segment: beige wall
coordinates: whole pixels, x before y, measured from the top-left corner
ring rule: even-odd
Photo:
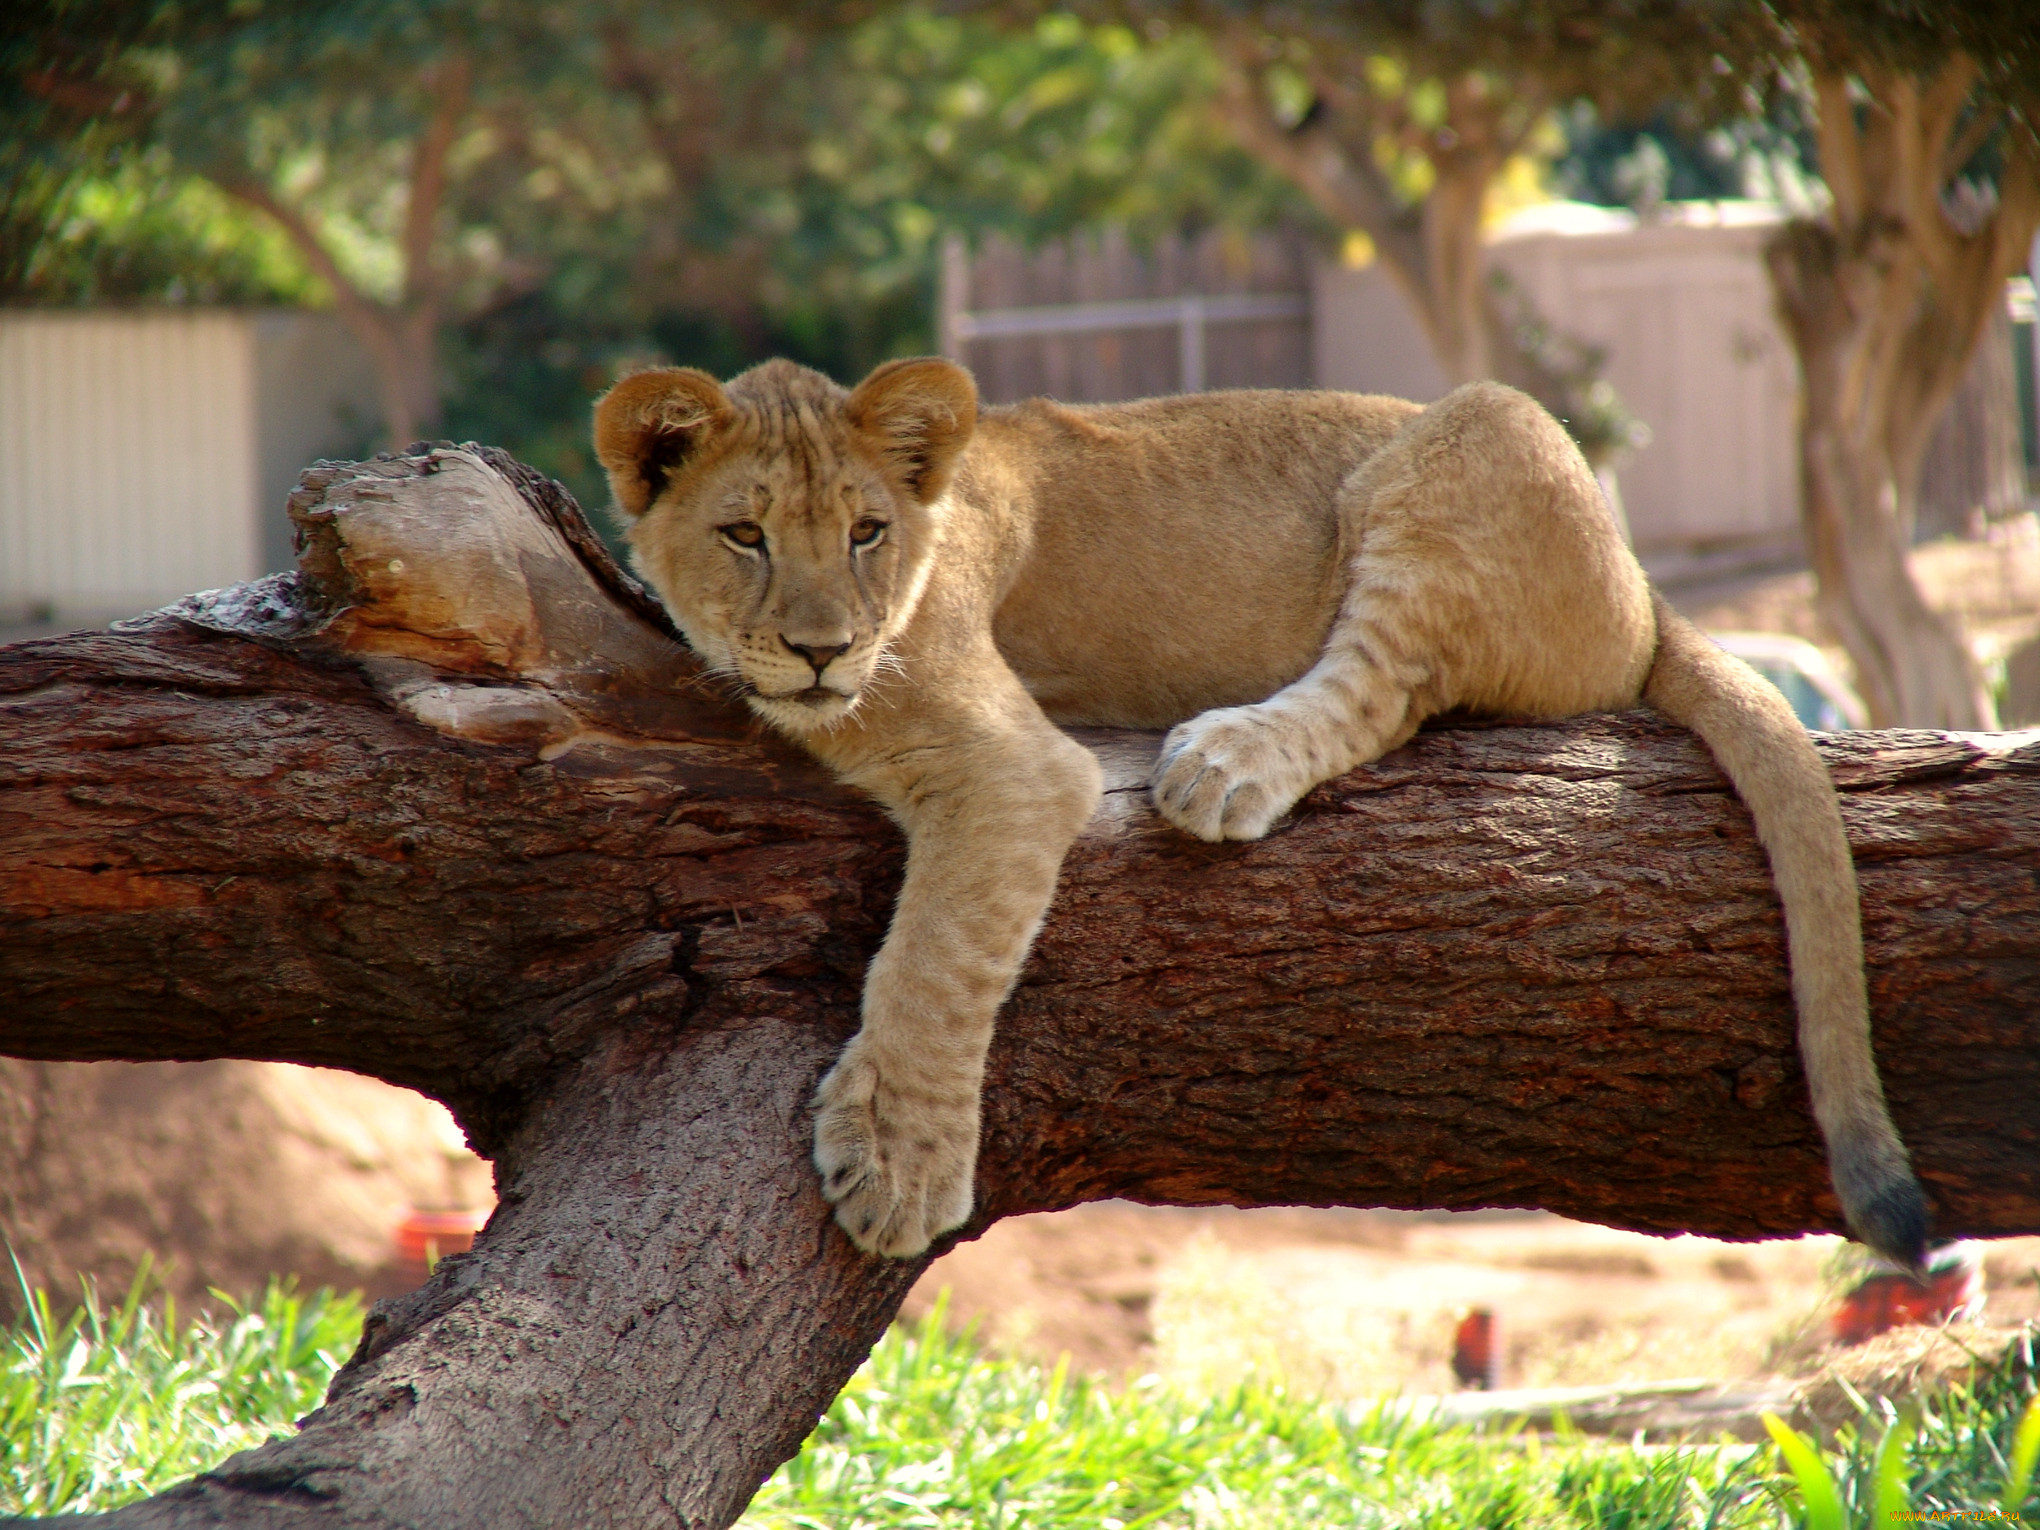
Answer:
[[[1797,388],[1791,355],[1773,319],[1758,245],[1776,215],[1747,205],[1674,212],[1674,221],[1639,227],[1627,214],[1562,205],[1521,218],[1490,244],[1490,257],[1556,329],[1605,350],[1608,380],[1653,433],[1650,443],[1617,463],[1623,503],[1637,548],[1651,562],[1694,553],[1758,556],[1796,546],[1797,508],[1793,427]],[[1378,263],[1361,270],[1325,266],[1316,276],[1315,339],[1319,386],[1391,393],[1426,401],[1442,395],[1447,384],[1406,301]]]
[[[1314,271],[1312,353],[1317,387],[1365,393],[1378,393],[1430,403],[1448,391],[1448,384],[1409,303],[1378,261],[1361,269],[1323,263]]]
[[[297,469],[322,451],[347,451],[362,432],[341,418],[340,399],[362,400],[366,368],[330,316],[219,311],[9,311],[0,312],[0,622],[48,606],[62,619],[95,622],[165,604],[188,592],[237,582],[287,564],[288,533],[280,507]]]
[[[223,313],[119,314],[10,312],[0,317],[0,604],[52,603],[59,608],[144,609],[183,594],[255,575],[255,372],[244,319]]]
[[[1777,219],[1770,209],[1732,203],[1681,211],[1687,220],[1596,232],[1506,232],[1489,246],[1492,262],[1515,279],[1554,327],[1606,351],[1606,375],[1626,405],[1650,427],[1651,442],[1618,464],[1623,499],[1637,548],[1645,557],[1677,548],[1706,553],[1793,548],[1799,536],[1794,425],[1798,392],[1792,354],[1774,318],[1759,246]]]

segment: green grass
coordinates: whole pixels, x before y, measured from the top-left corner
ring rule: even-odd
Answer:
[[[1768,1455],[1745,1447],[1638,1450],[1574,1436],[1552,1439],[1441,1428],[1390,1408],[1345,1409],[1252,1381],[1215,1396],[1190,1395],[1148,1380],[1121,1392],[1019,1362],[984,1357],[930,1318],[915,1331],[890,1333],[834,1405],[802,1452],[763,1487],[742,1523],[746,1530],[963,1530],[1118,1530],[1316,1530],[1330,1526],[1740,1527],[1778,1525]]]
[[[944,1330],[939,1311],[915,1329],[891,1331],[831,1408],[804,1449],[763,1487],[741,1524],[751,1530],[1314,1530],[1331,1527],[1743,1530],[1885,1524],[1891,1509],[2033,1511],[2040,1428],[2031,1338],[1993,1368],[1905,1413],[1874,1401],[1826,1448],[1778,1434],[1783,1447],[1640,1447],[1595,1439],[1441,1428],[1392,1407],[1342,1408],[1256,1381],[1206,1396],[1147,1380],[1122,1390],[982,1352]],[[84,1306],[60,1319],[39,1292],[18,1324],[0,1334],[0,1514],[109,1509],[172,1484],[280,1431],[313,1407],[360,1332],[360,1301],[276,1284],[220,1322],[179,1320],[173,1306],[142,1301],[143,1281],[111,1309],[88,1290]]]
[[[1849,1525],[1888,1525],[1894,1511],[1947,1516],[1941,1523],[2012,1522],[2040,1509],[2034,1470],[2040,1462],[2040,1387],[2036,1387],[2035,1334],[2030,1328],[1998,1363],[1981,1368],[1975,1378],[1901,1410],[1885,1400],[1855,1399],[1860,1418],[1840,1431],[1831,1449],[1824,1451],[1767,1414],[1766,1423],[1783,1456],[1793,1484],[1786,1497],[1795,1518],[1813,1530],[1842,1530]]]
[[[104,1510],[149,1495],[294,1427],[295,1420],[319,1405],[329,1379],[358,1341],[363,1315],[359,1297],[324,1291],[301,1297],[289,1283],[275,1282],[245,1307],[216,1292],[229,1312],[225,1321],[179,1321],[173,1302],[146,1303],[146,1266],[123,1300],[108,1308],[89,1284],[81,1306],[59,1318],[44,1292],[30,1292],[22,1319],[0,1335],[0,1513],[37,1515]]]

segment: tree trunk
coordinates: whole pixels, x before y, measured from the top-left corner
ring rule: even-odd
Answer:
[[[439,429],[442,407],[439,392],[438,329],[439,315],[436,301],[409,310],[363,301],[339,303],[339,312],[369,356],[376,376],[385,437],[391,448],[399,451],[433,434]]]
[[[1765,248],[1773,290],[1800,371],[1799,461],[1802,527],[1815,577],[1817,610],[1849,654],[1872,723],[1968,728],[1995,724],[1994,710],[1973,659],[1954,623],[1928,606],[1906,563],[1911,537],[1903,525],[1889,458],[1881,449],[1884,432],[1862,418],[1862,395],[1850,377],[1865,327],[1860,289],[1869,273],[1851,268],[1875,258],[1844,251],[1832,230],[1803,221],[1783,229]]]
[[[1544,89],[1531,77],[1504,82],[1484,73],[1462,73],[1443,82],[1444,118],[1428,129],[1414,120],[1408,91],[1398,99],[1376,94],[1366,76],[1366,54],[1321,45],[1313,60],[1314,106],[1302,122],[1285,127],[1270,97],[1261,35],[1240,21],[1216,38],[1225,73],[1219,111],[1244,148],[1291,181],[1339,228],[1364,232],[1422,329],[1443,375],[1452,385],[1492,377],[1528,392],[1564,423],[1597,470],[1630,444],[1628,419],[1593,397],[1603,357],[1597,349],[1552,333],[1525,292],[1491,273],[1486,256],[1484,214],[1490,185],[1518,150],[1543,111]],[[1418,203],[1405,206],[1376,156],[1383,141],[1422,154],[1432,173],[1431,187]]]
[[[278,193],[265,178],[246,165],[215,179],[222,189],[273,219],[330,291],[337,311],[366,353],[375,373],[386,439],[398,451],[438,431],[441,415],[438,333],[450,281],[441,252],[440,221],[450,186],[449,158],[472,99],[473,67],[468,55],[456,51],[434,67],[425,83],[435,107],[412,145],[404,220],[398,242],[403,288],[395,301],[378,301],[342,268],[333,241],[311,209]]]
[[[2018,269],[2040,215],[2040,169],[2022,140],[2008,133],[1996,204],[1969,233],[1955,227],[1942,192],[1982,144],[1957,142],[1976,70],[1957,54],[1924,79],[1866,64],[1858,73],[1871,99],[1855,99],[1856,78],[1834,67],[1815,71],[1822,170],[1833,199],[1826,213],[1788,224],[1765,249],[1773,291],[1801,375],[1800,452],[1803,525],[1817,583],[1819,609],[1848,651],[1873,724],[1960,728],[1995,727],[1995,706],[1957,626],[1928,607],[1905,562],[1915,526],[1921,466],[1932,434],[1974,356],[2009,275]]]
[[[1498,375],[1491,347],[1506,335],[1486,283],[1481,220],[1489,185],[1510,157],[1538,109],[1507,97],[1483,77],[1464,75],[1445,84],[1446,119],[1430,132],[1414,125],[1408,100],[1377,95],[1366,77],[1366,54],[1322,45],[1313,58],[1314,106],[1303,122],[1284,125],[1268,92],[1262,34],[1247,22],[1237,22],[1215,38],[1226,73],[1219,108],[1244,148],[1293,182],[1339,228],[1366,232],[1390,277],[1408,301],[1447,380],[1456,384]],[[1405,206],[1376,157],[1376,145],[1384,140],[1421,148],[1436,177],[1428,193],[1415,206]]]
[[[399,450],[438,428],[440,417],[438,338],[441,304],[436,285],[424,280],[409,284],[417,290],[402,303],[382,303],[369,296],[347,277],[326,246],[326,238],[318,223],[252,176],[219,181],[222,189],[277,221],[333,294],[335,310],[369,358],[376,380],[385,439]]]
[[[0,651],[0,1052],[45,1059],[258,1057],[353,1068],[442,1098],[496,1167],[502,1201],[472,1254],[446,1259],[422,1291],[373,1311],[361,1348],[302,1431],[104,1521],[118,1525],[724,1526],[807,1433],[926,1263],[866,1259],[834,1227],[808,1164],[808,1093],[854,1025],[863,964],[880,939],[903,856],[884,817],[705,683],[656,607],[614,569],[564,494],[496,454],[446,450],[309,473],[291,505],[307,543],[300,573],[190,600],[140,623]],[[1087,733],[1109,773],[1105,806],[1078,845],[991,1057],[976,1221],[1114,1195],[1167,1204],[1531,1205],[1628,1227],[1756,1238],[1839,1226],[1798,1068],[1776,903],[1746,815],[1691,737],[1641,712],[1540,726],[1449,725],[1317,791],[1265,842],[1207,846],[1168,830],[1144,798],[1152,735]],[[1889,1092],[1946,1236],[2040,1232],[2040,742],[1915,733],[1826,738],[1862,872],[1876,1034]]]

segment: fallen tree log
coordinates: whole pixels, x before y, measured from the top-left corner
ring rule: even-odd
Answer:
[[[833,1227],[808,1163],[808,1093],[854,1025],[863,964],[880,940],[903,855],[883,817],[705,683],[653,603],[611,564],[563,494],[497,454],[444,448],[308,473],[292,503],[305,545],[300,573],[199,597],[123,628],[0,649],[0,1053],[46,1059],[258,1057],[351,1068],[443,1099],[496,1169],[502,1202],[483,1237],[414,1296],[376,1308],[361,1347],[303,1430],[105,1521],[115,1525],[723,1526],[802,1440],[926,1263],[866,1259]],[[1106,804],[1067,862],[1056,906],[1002,1023],[991,1062],[977,1221],[1115,1195],[1162,1203],[1534,1206],[1627,1227],[1753,1238],[1839,1227],[1795,1054],[1777,907],[1745,813],[1692,738],[1643,712],[1532,727],[1451,722],[1317,792],[1266,842],[1209,847],[1167,829],[1144,800],[1152,736],[1083,734],[1108,769]],[[1881,732],[1825,738],[1863,880],[1877,1051],[1943,1236],[2040,1232],[2040,739]]]

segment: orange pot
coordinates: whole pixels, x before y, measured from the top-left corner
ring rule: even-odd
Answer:
[[[437,1259],[470,1250],[476,1235],[491,1214],[486,1210],[412,1210],[399,1224],[396,1235],[397,1263],[422,1282]]]

